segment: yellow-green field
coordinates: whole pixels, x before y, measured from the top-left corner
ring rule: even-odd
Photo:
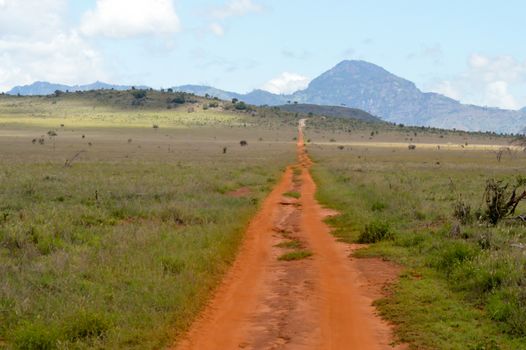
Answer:
[[[369,248],[356,253],[360,257],[378,256],[400,263],[404,268],[400,281],[392,288],[386,298],[376,303],[383,315],[395,324],[398,340],[407,344],[413,349],[526,349],[526,228],[522,220],[504,219],[494,226],[484,219],[487,209],[484,195],[488,179],[501,180],[511,185],[520,177],[526,175],[526,153],[518,148],[512,148],[498,159],[495,149],[483,149],[469,146],[465,148],[423,147],[417,142],[415,151],[401,146],[403,140],[395,145],[388,143],[348,144],[342,149],[337,144],[315,141],[331,138],[344,138],[336,133],[311,129],[309,135],[313,140],[309,147],[310,154],[317,163],[314,172],[319,188],[318,198],[324,204],[341,212],[341,216],[331,219],[336,235],[349,242],[370,242]],[[475,135],[467,135],[471,144],[476,138],[482,145],[491,139]],[[515,216],[526,213],[526,206],[523,202],[517,209]],[[465,210],[460,214],[454,210],[460,206]],[[436,137],[423,134],[422,139]],[[506,144],[503,137],[499,143]]]
[[[188,328],[235,257],[245,227],[286,166],[295,163],[298,119],[305,117],[271,108],[237,109],[233,103],[185,95],[185,103],[173,102],[180,94],[148,91],[146,98],[135,98],[131,92],[100,91],[45,97],[0,97],[0,349],[80,349],[95,348],[162,349]],[[477,134],[310,116],[306,132],[308,150],[314,161],[319,201],[343,214],[331,220],[336,235],[347,241],[372,241],[358,256],[380,256],[402,264],[406,270],[387,298],[376,303],[381,313],[396,325],[397,338],[415,349],[523,349],[526,342],[526,258],[526,230],[519,220],[503,220],[495,226],[485,222],[483,194],[489,178],[512,182],[526,170],[526,154],[507,137],[491,134]],[[459,204],[470,210],[463,223],[453,215]],[[516,214],[526,211],[522,204]]]
[[[245,227],[260,201],[280,177],[284,167],[294,161],[295,146],[292,140],[296,133],[295,124],[286,125],[279,121],[256,119],[249,113],[222,112],[218,110],[202,110],[198,103],[192,104],[195,111],[188,114],[189,105],[169,109],[153,106],[131,107],[110,107],[103,101],[86,107],[93,97],[67,96],[50,103],[50,98],[0,97],[0,347],[27,349],[135,348],[140,349],[162,348],[187,328],[233,259]],[[232,194],[240,188],[247,189],[242,197]],[[240,140],[246,140],[249,146],[241,147]]]

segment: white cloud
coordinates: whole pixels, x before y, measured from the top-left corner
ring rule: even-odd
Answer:
[[[457,90],[457,89],[451,81],[447,80],[439,82],[432,87],[432,91],[439,93],[456,100],[461,100],[462,96],[461,92]]]
[[[0,0],[0,91],[7,90],[16,85],[32,83],[37,80],[44,80],[63,83],[71,83],[86,82],[105,78],[102,68],[102,61],[100,56],[76,31],[66,28],[64,21],[67,11],[67,2],[63,0]]]
[[[0,0],[0,37],[30,36],[46,37],[60,29],[62,25],[62,19],[66,12],[67,8],[67,0],[26,0],[22,1],[18,0]]]
[[[229,17],[242,16],[250,13],[254,13],[261,12],[264,8],[260,5],[255,3],[251,0],[229,0],[226,4],[213,10],[212,12],[212,16],[218,19],[225,19]]]
[[[59,34],[49,40],[42,41],[31,39],[24,42],[18,42],[6,40],[0,40],[1,63],[0,68],[0,90],[6,90],[14,85],[31,83],[40,80],[70,84],[81,82],[89,82],[105,77],[100,67],[101,59],[97,52],[90,48],[74,31],[68,34]]]
[[[220,36],[224,36],[225,32],[223,26],[217,23],[213,23],[210,25],[210,29],[215,35]]]
[[[298,74],[285,72],[279,76],[271,80],[264,85],[262,89],[270,92],[276,94],[290,94],[295,92],[299,90],[305,89],[308,85],[311,80],[306,77],[302,76]]]
[[[510,56],[500,56],[492,57],[475,53],[470,56],[468,60],[468,69],[463,73],[453,79],[442,81],[431,86],[430,90],[444,94],[452,98],[457,99],[465,103],[499,107],[509,109],[518,109],[526,104],[526,99],[520,100],[513,91],[526,88],[526,62],[521,62]]]
[[[86,35],[91,36],[100,35],[115,38],[123,38],[147,34],[158,34],[163,35],[177,33],[180,29],[181,25],[173,4],[172,0],[97,0],[95,9],[89,11],[84,15],[81,26],[81,32]]]
[[[515,98],[509,91],[508,87],[508,83],[504,81],[496,81],[488,84],[486,88],[486,97],[487,105],[494,106],[500,106],[504,108],[513,109],[518,109],[519,106]]]

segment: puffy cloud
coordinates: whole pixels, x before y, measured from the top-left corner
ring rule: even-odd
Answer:
[[[510,56],[500,56],[492,57],[476,53],[470,56],[468,60],[468,67],[467,71],[450,80],[446,80],[430,86],[430,90],[438,92],[466,103],[499,107],[509,109],[517,109],[526,104],[526,100],[521,100],[514,95],[514,89],[524,88],[526,84],[526,62],[521,62]]]
[[[63,0],[0,0],[0,90],[7,90],[15,85],[28,84],[38,80],[43,80],[66,83],[88,82],[105,77],[100,56],[75,30],[67,29],[63,19],[67,12],[67,2]]]
[[[40,80],[71,84],[82,82],[90,82],[105,76],[101,68],[101,59],[98,53],[85,43],[76,32],[66,33],[60,33],[48,40],[31,39],[23,41],[13,40],[0,40],[0,90],[7,90],[15,85],[31,83]]]
[[[251,0],[229,0],[222,6],[209,8],[206,14],[208,18],[209,25],[205,27],[205,30],[212,33],[217,36],[224,36],[226,23],[229,18],[244,16],[253,13],[257,13],[263,11],[263,6],[254,2]]]
[[[435,92],[439,93],[456,100],[460,100],[462,97],[461,92],[457,90],[453,83],[450,81],[446,80],[438,83],[433,86],[432,89]]]
[[[486,87],[486,97],[487,105],[494,106],[500,106],[504,108],[513,109],[518,109],[519,106],[515,98],[509,91],[508,87],[508,83],[504,81],[495,81],[490,83]]]
[[[0,37],[31,36],[45,37],[54,33],[62,27],[62,20],[67,8],[67,0],[26,0],[22,1],[16,0],[0,0]]]
[[[271,80],[264,85],[262,89],[270,92],[276,94],[290,94],[295,92],[306,88],[310,82],[310,79],[301,75],[293,73],[284,72],[279,76]]]
[[[84,15],[81,26],[81,32],[86,35],[91,36],[100,35],[115,38],[124,38],[134,36],[149,34],[159,34],[163,35],[175,33],[179,31],[181,26],[173,4],[172,0],[97,0],[95,9],[89,11]]]
[[[260,5],[255,3],[251,0],[229,0],[224,6],[216,8],[212,12],[212,16],[219,19],[225,19],[229,17],[242,16],[251,13],[261,12],[264,8]]]

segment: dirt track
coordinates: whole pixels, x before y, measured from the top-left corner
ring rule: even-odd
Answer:
[[[370,259],[360,261],[349,257],[352,247],[335,240],[323,220],[330,212],[321,208],[315,199],[316,186],[309,172],[311,162],[304,147],[302,130],[304,125],[302,120],[299,130],[298,147],[299,170],[294,176],[292,168],[287,169],[282,179],[267,198],[260,211],[250,224],[241,250],[233,266],[209,305],[192,327],[188,335],[173,348],[177,350],[243,349],[391,349],[391,328],[377,316],[371,304],[384,283],[395,276],[398,270],[378,260]],[[277,259],[282,255],[295,249],[277,247],[278,244],[293,241],[300,245],[302,249],[313,253],[311,258],[293,261],[281,261]],[[302,194],[299,200],[282,196],[290,190]]]

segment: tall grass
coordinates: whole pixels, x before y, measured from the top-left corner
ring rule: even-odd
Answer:
[[[43,127],[33,118],[26,123],[0,125],[6,135],[16,134],[23,137],[0,137],[0,144],[5,147],[0,155],[0,346],[24,349],[122,348],[131,349],[148,349],[161,348],[174,339],[189,326],[233,260],[247,224],[262,200],[296,155],[293,143],[253,142],[244,149],[232,146],[227,155],[221,152],[223,144],[238,144],[240,135],[252,140],[275,133],[269,127],[233,128],[229,121],[223,123],[212,110],[192,121],[192,128],[185,130],[152,130],[150,120],[145,128],[108,127],[106,122],[94,128],[87,128],[72,118],[57,132],[56,145],[31,143],[32,135],[39,135]],[[17,102],[39,111],[42,103],[51,103],[45,98],[21,99]],[[84,146],[87,151],[69,167],[64,167],[64,161]],[[14,123],[16,107],[0,106],[4,117]],[[247,196],[235,197],[229,194],[240,188],[250,188]],[[76,112],[78,101],[67,101],[66,111]],[[281,130],[287,141],[296,130]],[[214,129],[196,126],[201,119],[203,125],[216,124]],[[109,121],[113,116],[106,111],[100,113]],[[246,118],[235,115],[230,120]],[[94,146],[87,147],[88,138]],[[153,113],[143,109],[141,113]]]
[[[418,150],[413,152],[379,148],[374,150],[362,148],[343,153],[334,147],[311,147],[311,153],[318,163],[313,173],[319,186],[318,198],[324,204],[340,211],[342,216],[330,219],[336,235],[349,242],[358,241],[373,243],[368,249],[358,252],[357,256],[381,256],[403,264],[408,268],[388,297],[377,304],[384,316],[398,324],[397,332],[400,340],[409,342],[415,348],[482,349],[526,349],[526,302],[524,284],[526,276],[526,257],[522,245],[526,244],[526,227],[516,222],[503,222],[496,227],[476,220],[456,221],[459,197],[471,208],[477,209],[484,205],[482,199],[487,177],[513,179],[526,164],[526,158],[520,153],[500,164],[491,152],[468,152]],[[452,227],[460,225],[459,234],[453,234]],[[526,211],[524,204],[518,212]]]

